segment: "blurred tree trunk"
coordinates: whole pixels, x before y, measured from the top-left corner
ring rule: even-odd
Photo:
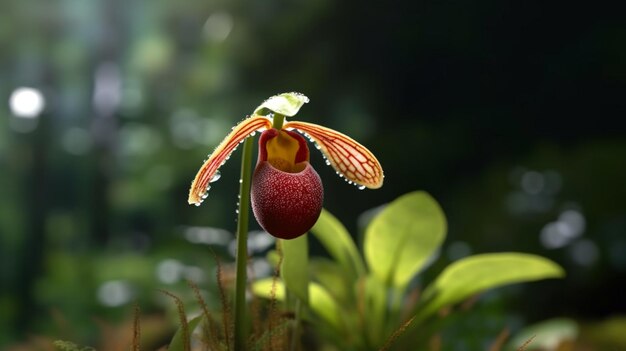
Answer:
[[[91,232],[94,243],[100,247],[105,246],[109,240],[111,235],[110,186],[114,172],[115,160],[115,149],[118,125],[117,120],[117,114],[122,96],[122,83],[120,70],[120,48],[123,35],[123,18],[120,12],[122,7],[119,0],[101,2],[103,7],[100,25],[102,35],[91,52],[94,52],[92,105],[93,117],[91,126],[92,138],[95,144],[94,157],[93,179],[90,202],[91,224]]]

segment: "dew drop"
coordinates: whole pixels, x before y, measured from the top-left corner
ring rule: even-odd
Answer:
[[[201,195],[202,199],[206,199],[208,196],[208,192],[206,192]]]
[[[325,161],[326,165],[331,165],[331,163],[327,158]]]
[[[244,182],[243,181],[242,179],[239,179],[239,182],[240,184]]]
[[[221,178],[221,174],[219,170],[217,170],[214,175],[213,175],[209,181],[211,183],[216,181],[220,179]],[[208,189],[207,190],[208,192]]]
[[[252,135],[252,137],[256,135],[256,131],[253,131],[250,135],[251,137]]]
[[[194,205],[197,207],[199,207],[201,203],[200,202],[196,202]]]
[[[360,190],[364,190],[366,187],[363,185],[361,185],[357,187],[359,191]]]
[[[314,145],[316,149],[320,150],[321,148],[321,146],[319,144],[315,143]]]
[[[237,208],[235,211],[236,214],[239,214],[239,210]]]

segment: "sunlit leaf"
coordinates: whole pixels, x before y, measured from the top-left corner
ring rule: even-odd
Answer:
[[[312,279],[327,289],[330,294],[340,303],[346,303],[353,302],[353,285],[351,284],[352,280],[348,278],[348,274],[337,262],[330,259],[318,257],[310,260],[309,265],[310,271],[312,275]]]
[[[183,327],[179,327],[171,341],[168,348],[168,351],[190,351],[185,349],[185,344],[190,346],[190,340],[184,341],[184,335],[185,333]],[[188,332],[190,337],[193,332],[202,320],[203,316],[200,315],[188,321]]]
[[[508,351],[517,351],[522,345],[527,344],[525,351],[540,350],[560,350],[559,345],[566,343],[575,341],[578,335],[578,326],[576,322],[572,320],[563,318],[558,318],[541,322],[525,328],[509,341],[505,349]]]
[[[423,317],[438,310],[444,306],[456,303],[485,290],[513,283],[532,281],[549,278],[556,278],[564,276],[564,271],[559,265],[545,258],[535,255],[520,253],[495,253],[471,256],[455,262],[446,268],[425,291],[423,299],[426,304],[419,316]]]
[[[280,273],[283,280],[289,291],[296,295],[306,306],[309,300],[308,282],[309,284],[308,273],[308,238],[305,234],[292,240],[280,240],[280,244],[283,256]]]
[[[288,117],[294,116],[304,104],[309,102],[309,98],[302,94],[294,92],[284,93],[273,96],[264,101],[262,104],[255,109],[254,114],[263,115],[267,115],[266,110],[281,114]]]
[[[445,238],[446,222],[443,212],[435,200],[427,193],[418,191],[407,194],[398,198],[383,209],[371,222],[366,230],[364,244],[365,258],[370,269],[380,280],[396,287],[405,287],[412,277],[422,268],[429,258],[435,254]]]
[[[316,315],[325,321],[337,330],[343,330],[343,323],[341,315],[341,308],[329,293],[320,285],[312,281],[309,285],[309,307]],[[274,283],[272,278],[267,278],[254,282],[252,286],[253,292],[258,296],[268,299],[274,298],[280,301],[284,301],[285,297],[285,287],[283,282],[279,280]]]
[[[349,233],[339,220],[323,208],[318,220],[311,230],[312,234],[319,240],[329,253],[343,268],[346,272],[355,278],[364,274],[365,270],[364,264],[355,244]]]

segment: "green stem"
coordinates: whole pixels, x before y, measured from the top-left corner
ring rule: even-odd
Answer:
[[[236,277],[235,297],[234,306],[235,319],[234,324],[234,351],[245,351],[247,338],[246,307],[246,299],[245,299],[247,284],[247,244],[249,217],[250,187],[251,179],[251,164],[253,144],[253,138],[247,138],[244,143],[242,156],[240,186],[239,193],[240,197],[239,202],[237,229]]]
[[[273,118],[272,124],[272,128],[274,128],[278,130],[280,130],[282,129],[285,117],[284,115],[276,113],[274,113]]]
[[[301,326],[302,303],[299,298],[296,298],[294,311],[295,313],[295,324],[293,328],[293,333],[291,342],[290,351],[296,351],[300,340]]]

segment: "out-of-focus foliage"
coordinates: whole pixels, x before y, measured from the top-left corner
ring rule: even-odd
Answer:
[[[260,99],[280,91],[302,91],[315,102],[302,107],[312,121],[346,132],[374,151],[386,171],[385,187],[377,193],[346,187],[318,155],[311,160],[325,182],[325,206],[357,234],[356,217],[419,186],[434,194],[449,217],[448,235],[439,260],[423,275],[426,280],[452,262],[476,252],[505,251],[534,252],[558,262],[569,273],[562,283],[542,282],[530,291],[521,287],[506,288],[506,299],[497,293],[488,295],[490,320],[515,330],[528,323],[558,316],[572,317],[583,326],[626,312],[623,285],[626,280],[626,186],[626,137],[620,118],[626,113],[626,62],[623,58],[626,28],[618,2],[570,3],[537,1],[419,2],[405,0],[387,4],[357,1],[239,1],[5,0],[0,2],[0,326],[0,348],[36,335],[75,341],[79,344],[99,346],[99,321],[122,325],[131,315],[133,301],[139,301],[146,313],[167,314],[163,324],[177,320],[170,301],[154,291],[161,287],[193,301],[182,280],[188,278],[198,281],[212,306],[219,306],[208,245],[227,261],[234,223],[239,172],[236,160],[222,169],[222,179],[201,208],[187,207],[185,199],[193,173],[230,127],[243,118]],[[447,336],[471,340],[462,326],[482,319],[471,311],[446,329]],[[259,276],[271,274],[268,262],[256,258],[252,264]],[[255,236],[250,245],[256,253],[267,249],[267,236]]]

